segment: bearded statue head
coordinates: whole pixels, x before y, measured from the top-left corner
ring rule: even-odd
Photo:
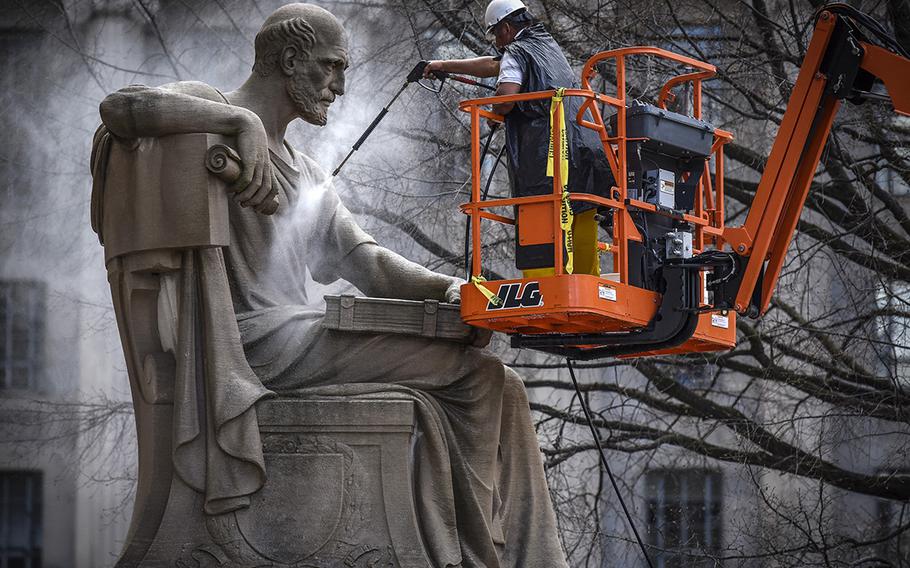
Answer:
[[[336,97],[344,93],[344,74],[348,64],[347,51],[347,37],[339,21],[327,10],[311,4],[289,4],[280,8],[267,18],[255,39],[255,60],[252,71],[263,78],[278,74],[284,75],[285,89],[300,117],[307,122],[321,126],[327,124],[327,110]]]

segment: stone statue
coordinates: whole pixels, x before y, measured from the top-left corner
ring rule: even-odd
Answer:
[[[173,440],[147,440],[150,445],[170,444],[174,475],[201,496],[210,534],[229,534],[233,520],[272,479],[265,465],[256,412],[271,398],[302,400],[314,396],[382,398],[390,394],[414,402],[418,431],[413,450],[414,499],[421,543],[432,566],[477,566],[556,567],[565,565],[524,388],[517,374],[479,347],[406,335],[348,334],[321,327],[322,312],[309,307],[304,284],[305,268],[322,284],[345,278],[370,297],[456,301],[462,280],[435,273],[384,248],[360,228],[336,194],[322,168],[284,141],[286,126],[297,117],[318,126],[326,125],[328,108],[344,91],[348,58],[346,33],[332,13],[311,4],[291,4],[278,9],[266,20],[256,38],[254,71],[238,89],[224,93],[201,82],[179,82],[158,87],[130,86],[113,93],[100,104],[102,123],[93,143],[93,225],[103,241],[125,351],[160,342],[161,351],[128,360],[131,373],[153,384],[155,376],[172,373],[174,387],[133,386],[138,422],[150,421],[171,427]],[[220,181],[200,180],[202,191],[191,194],[178,188],[196,175],[175,164],[199,145],[192,133],[204,133],[202,147],[221,140],[236,151],[236,179],[226,190]],[[199,208],[193,219],[183,220],[187,206],[169,207],[169,191]],[[144,318],[157,318],[157,330],[148,337],[130,329]],[[118,169],[131,153],[145,152],[141,165]],[[143,463],[140,431],[140,467],[171,467],[149,458]],[[153,406],[158,399],[173,402],[172,413]],[[151,288],[156,292],[146,304],[132,304]],[[156,490],[140,476],[139,495]],[[150,176],[157,178],[159,189],[142,191]],[[307,513],[282,510],[283,519]],[[224,536],[221,549],[228,550],[232,536]]]

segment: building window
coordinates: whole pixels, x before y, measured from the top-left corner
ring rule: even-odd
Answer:
[[[28,118],[15,111],[17,102],[30,97],[30,102],[40,104],[40,81],[43,74],[35,72],[32,55],[42,49],[42,34],[32,30],[17,27],[0,29],[0,107],[5,138],[16,140],[17,144],[5,145],[0,163],[0,195],[3,199],[4,212],[13,211],[29,200],[14,199],[20,192],[33,197],[35,172],[20,166],[28,161],[29,153],[37,142]],[[8,25],[7,17],[15,19],[17,10],[13,8],[11,13],[7,8],[0,19],[4,25]]]
[[[892,195],[899,197],[905,197],[910,195],[910,187],[902,179],[893,168],[888,167],[884,167],[876,173],[877,182],[885,187]]]
[[[685,362],[677,367],[674,374],[676,382],[685,387],[692,390],[705,390],[711,387],[712,383],[717,372],[717,368],[715,364]]]
[[[654,550],[653,557],[658,568],[691,567],[710,567],[716,565],[710,556],[718,552],[721,544],[721,500],[722,478],[720,473],[706,470],[670,469],[650,471],[646,474],[648,538]]]
[[[42,548],[42,473],[36,472],[9,471],[0,473],[0,568],[40,568]]]
[[[885,344],[885,358],[889,365],[892,375],[906,387],[910,387],[910,298],[910,284],[902,282],[885,283],[877,294],[877,304],[883,315],[878,320],[880,333]]]
[[[675,52],[680,52],[694,58],[711,64],[720,65],[724,59],[728,59],[726,47],[730,40],[729,36],[725,36],[720,24],[706,24],[695,20],[684,23],[685,33],[680,32],[667,35],[658,45]],[[728,90],[720,81],[710,82],[710,88],[702,87],[702,117],[711,123],[722,108],[709,95],[723,99],[723,94]],[[687,82],[672,91],[677,98],[668,104],[668,110],[691,116],[694,115],[693,83]]]
[[[42,368],[45,319],[46,289],[45,284],[35,281],[0,281],[0,389],[34,389],[38,387]]]
[[[879,501],[878,507],[881,544],[879,553],[882,557],[896,560],[900,559],[910,564],[910,505],[893,501]]]

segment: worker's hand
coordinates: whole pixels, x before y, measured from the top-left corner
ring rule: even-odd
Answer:
[[[502,121],[498,120],[495,120],[491,118],[486,118],[486,123],[489,129],[492,131],[496,130],[498,127],[502,125]]]
[[[258,211],[264,213],[273,213],[275,209],[275,192],[277,188],[271,169],[267,136],[261,121],[254,113],[250,112],[242,115],[236,137],[237,152],[240,157],[242,170],[239,177],[229,188],[235,201],[244,207],[254,207]]]
[[[424,78],[435,78],[434,73],[437,72],[443,72],[443,61],[429,61],[424,69]]]

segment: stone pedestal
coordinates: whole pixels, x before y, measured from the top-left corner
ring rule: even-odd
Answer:
[[[268,477],[264,488],[252,496],[250,508],[210,518],[202,513],[202,498],[175,477],[160,528],[144,558],[137,564],[120,562],[120,566],[245,567],[273,566],[278,567],[429,567],[417,527],[410,473],[409,449],[414,422],[414,402],[399,398],[353,398],[291,399],[283,398],[264,401],[257,406]]]

